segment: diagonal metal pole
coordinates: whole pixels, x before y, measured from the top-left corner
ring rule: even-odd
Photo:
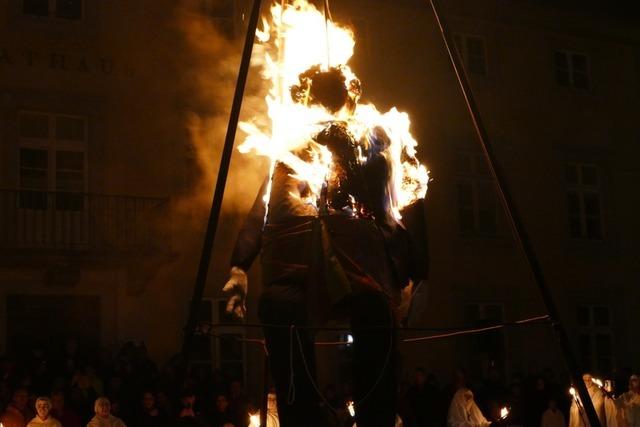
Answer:
[[[188,318],[184,333],[184,339],[182,349],[182,359],[183,369],[187,369],[197,320],[198,310],[202,299],[206,282],[222,204],[229,168],[243,97],[248,74],[257,25],[260,12],[261,0],[254,0],[249,21],[231,110],[213,198],[195,283],[191,300]]]
[[[468,77],[458,55],[454,49],[451,37],[436,0],[429,0],[445,45],[448,55],[453,67],[468,110],[472,120],[481,148],[497,187],[499,197],[503,205],[513,232],[516,242],[522,251],[547,309],[555,335],[558,341],[573,384],[578,391],[591,427],[601,427],[600,423],[586,387],[582,379],[575,356],[566,332],[561,322],[557,307],[544,277],[543,272],[520,216],[516,208],[502,171],[496,160],[493,149],[471,90]]]

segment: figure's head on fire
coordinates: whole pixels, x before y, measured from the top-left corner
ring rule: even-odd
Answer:
[[[369,131],[358,141],[350,131],[348,120],[354,113],[362,93],[362,87],[358,78],[348,79],[342,67],[332,67],[325,71],[315,65],[299,75],[299,83],[291,87],[290,91],[293,102],[322,107],[335,117],[340,117],[344,119],[327,122],[324,128],[314,136],[314,143],[323,145],[332,153],[332,169],[322,193],[319,207],[325,207],[330,211],[350,214],[359,217],[369,217],[385,221],[390,215],[387,189],[390,176],[390,168],[385,153],[390,144],[386,132],[381,128],[377,127]]]
[[[307,105],[316,105],[321,106],[334,115],[344,109],[346,112],[353,113],[361,95],[361,83],[356,77],[348,81],[343,68],[341,67],[331,67],[324,72],[319,65],[315,65],[302,73],[298,76],[299,84],[293,85],[290,89],[292,99],[297,103],[301,103]]]

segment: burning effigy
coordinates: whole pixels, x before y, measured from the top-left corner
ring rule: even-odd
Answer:
[[[354,344],[354,397],[358,426],[395,424],[395,328],[401,289],[426,278],[426,236],[423,203],[429,178],[427,168],[416,159],[417,142],[410,132],[410,117],[394,108],[383,114],[373,105],[362,103],[363,85],[348,65],[355,45],[353,31],[338,24],[304,0],[274,4],[256,35],[259,45],[257,62],[270,89],[266,99],[267,117],[255,117],[239,125],[247,136],[238,149],[244,153],[269,157],[270,171],[239,234],[231,259],[231,277],[223,289],[231,294],[226,309],[244,317],[248,282],[246,273],[259,253],[262,267],[263,290],[257,312],[263,324],[272,375],[278,396],[278,410],[281,426],[323,425],[315,379],[313,327],[333,317],[350,319]]]
[[[322,147],[308,146],[308,142],[324,128],[326,123],[340,123],[348,132],[361,156],[358,160],[364,163],[369,152],[381,149],[370,141],[382,132],[387,135],[389,144],[384,150],[391,169],[388,198],[391,209],[398,218],[402,208],[425,196],[429,179],[426,167],[418,162],[415,156],[416,141],[409,131],[410,121],[408,115],[394,108],[381,114],[374,105],[359,103],[362,90],[359,80],[348,65],[354,51],[355,42],[353,31],[330,20],[305,0],[297,0],[283,7],[280,3],[272,5],[270,19],[264,19],[263,27],[257,34],[260,55],[256,62],[261,65],[262,76],[271,87],[266,100],[269,121],[261,121],[264,127],[260,128],[255,121],[240,122],[240,128],[248,135],[239,148],[242,153],[253,153],[269,157],[273,163],[282,162],[294,170],[297,177],[309,185],[310,193],[307,200],[313,203],[317,198],[330,170],[332,152]],[[304,159],[294,153],[306,150],[309,157]],[[336,83],[341,83],[344,87],[335,90]]]

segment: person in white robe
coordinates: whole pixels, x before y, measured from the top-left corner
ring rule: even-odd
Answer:
[[[94,410],[96,415],[91,419],[87,425],[87,427],[126,427],[126,424],[119,418],[115,416],[110,413],[111,409],[111,404],[109,400],[105,397],[99,397],[95,402],[94,406]]]
[[[489,427],[492,423],[486,419],[477,405],[474,400],[473,391],[463,387],[457,390],[453,398],[449,408],[447,420],[447,427]]]
[[[50,414],[52,406],[51,400],[47,397],[38,397],[35,403],[36,415],[27,425],[27,427],[62,427],[60,422],[57,420]]]
[[[583,374],[583,380],[587,389],[597,415],[600,422],[601,426],[606,426],[605,397],[603,392],[592,380],[591,374]],[[591,427],[584,408],[577,392],[571,405],[570,412],[569,427]]]
[[[550,399],[548,403],[548,409],[543,413],[541,421],[540,427],[566,427],[566,422],[563,413],[557,408],[557,403],[554,399]]]
[[[640,427],[640,377],[636,375],[632,375],[629,380],[629,390],[620,396],[619,400],[624,411],[626,421],[628,427]]]

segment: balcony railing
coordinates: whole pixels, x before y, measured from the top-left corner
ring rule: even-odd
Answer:
[[[0,190],[0,249],[48,249],[82,251],[149,251],[157,248],[162,240],[162,233],[158,225],[166,204],[166,199],[74,193],[21,190]]]

